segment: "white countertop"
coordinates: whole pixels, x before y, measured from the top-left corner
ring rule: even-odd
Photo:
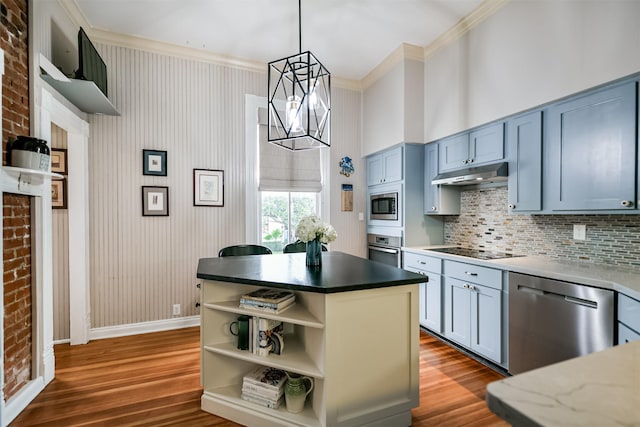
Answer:
[[[487,386],[487,404],[492,411],[513,425],[524,426],[640,426],[640,340],[534,370],[492,383]]]
[[[483,260],[436,252],[428,250],[443,247],[451,247],[452,245],[403,247],[403,251],[481,265],[519,273],[533,275],[570,282],[614,290],[640,301],[640,270],[609,266],[577,261],[561,261],[539,256],[528,256],[489,260]]]

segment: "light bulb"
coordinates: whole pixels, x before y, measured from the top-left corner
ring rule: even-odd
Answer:
[[[286,125],[290,132],[301,132],[302,130],[300,116],[302,114],[302,110],[300,108],[300,97],[293,95],[289,96],[285,106],[286,114]]]
[[[318,83],[317,79],[312,79],[310,83],[309,94],[309,108],[315,110],[318,104],[318,98],[316,90],[317,83]]]

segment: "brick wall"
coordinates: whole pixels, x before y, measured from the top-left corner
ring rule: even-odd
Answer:
[[[31,334],[32,328],[30,242],[30,198],[26,196],[3,194],[3,221],[4,303],[5,312],[4,323],[4,398],[9,399],[27,382],[31,379]],[[30,134],[29,110],[29,73],[27,27],[27,0],[0,0],[0,46],[5,52],[5,71],[2,80],[2,139],[3,165],[6,153],[6,143],[10,137]]]
[[[30,198],[22,196],[4,193],[3,198],[3,249],[4,271],[3,277],[4,287],[4,325],[5,329],[4,344],[4,356],[5,378],[4,393],[7,400],[23,385],[31,379],[31,358],[32,350],[31,346],[32,330],[31,295],[31,243]]]

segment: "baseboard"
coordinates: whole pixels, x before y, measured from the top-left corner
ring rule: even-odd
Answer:
[[[97,328],[92,328],[89,334],[90,340],[111,338],[148,333],[198,326],[200,325],[200,316],[186,317],[171,319],[130,324]]]
[[[44,377],[39,377],[26,384],[13,396],[6,402],[3,413],[4,419],[2,419],[2,425],[9,425],[38,395],[44,388]]]

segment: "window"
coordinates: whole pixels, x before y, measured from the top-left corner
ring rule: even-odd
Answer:
[[[301,218],[307,215],[319,213],[319,193],[311,192],[260,191],[260,196],[260,227],[261,245],[269,247],[275,253],[280,253],[285,245],[296,241],[295,229]]]

